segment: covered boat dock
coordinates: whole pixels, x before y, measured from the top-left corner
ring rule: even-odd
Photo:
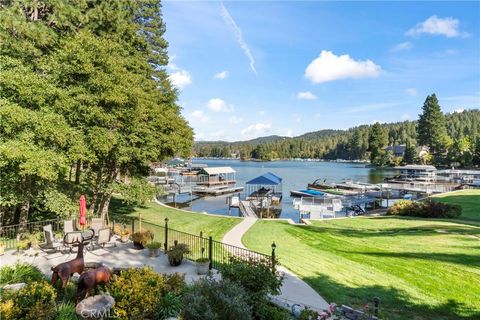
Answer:
[[[246,183],[246,190],[247,200],[257,200],[260,198],[271,198],[272,203],[280,202],[282,198],[282,178],[270,172],[268,172],[251,180]]]

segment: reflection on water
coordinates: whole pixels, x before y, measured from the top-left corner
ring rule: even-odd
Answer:
[[[195,160],[194,163],[204,163],[211,167],[229,166],[236,170],[237,186],[245,186],[245,182],[267,172],[272,172],[283,179],[283,197],[280,218],[291,218],[298,221],[298,212],[293,208],[290,196],[290,190],[306,189],[307,185],[317,179],[326,180],[326,182],[341,182],[345,180],[351,180],[355,182],[379,183],[383,181],[385,177],[390,177],[398,174],[393,170],[372,168],[368,168],[363,164],[324,162],[277,161],[273,162],[243,162],[236,160]],[[199,212],[205,212],[222,215],[226,215],[239,216],[239,209],[232,209],[228,212],[227,199],[228,195],[216,197],[205,197],[194,200],[190,203],[190,195],[181,195],[176,198],[176,205],[184,209]],[[170,196],[166,201],[174,201]],[[246,195],[241,193],[242,199]]]

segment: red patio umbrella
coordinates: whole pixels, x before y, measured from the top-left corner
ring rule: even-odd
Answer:
[[[81,195],[79,202],[80,216],[80,225],[84,226],[87,223],[86,218],[87,209],[86,204],[86,199],[84,195]]]

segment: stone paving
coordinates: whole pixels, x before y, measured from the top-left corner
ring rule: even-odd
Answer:
[[[121,267],[134,267],[151,266],[156,272],[169,274],[174,273],[181,273],[185,275],[186,282],[189,283],[204,276],[197,275],[195,262],[185,259],[180,266],[174,267],[170,266],[166,255],[161,253],[159,257],[152,258],[148,256],[149,249],[140,250],[134,249],[132,242],[124,243],[116,241],[118,247],[108,247],[105,249],[101,248],[93,250],[86,250],[84,254],[84,260],[86,263],[91,262],[100,262],[110,268]],[[41,271],[47,275],[51,275],[51,267],[55,266],[63,262],[76,258],[76,252],[63,254],[59,252],[48,255],[37,249],[31,249],[18,252],[14,250],[5,251],[4,255],[0,257],[0,266],[8,265],[12,265],[18,262],[25,262],[30,263],[39,267]],[[214,270],[214,276],[218,278],[218,272]]]

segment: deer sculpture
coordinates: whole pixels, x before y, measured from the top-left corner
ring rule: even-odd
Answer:
[[[84,246],[82,242],[79,242],[77,255],[75,259],[62,263],[50,269],[53,271],[51,283],[54,287],[60,278],[62,282],[62,289],[65,289],[70,278],[75,272],[81,275],[84,269],[84,261],[83,250]]]
[[[77,298],[77,301],[86,298],[90,295],[90,291],[96,288],[97,285],[101,283],[105,283],[109,282],[112,278],[112,272],[107,266],[102,266],[95,269],[87,271],[80,276],[77,286],[77,290],[76,294]]]

